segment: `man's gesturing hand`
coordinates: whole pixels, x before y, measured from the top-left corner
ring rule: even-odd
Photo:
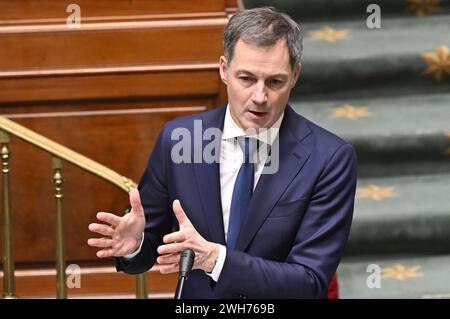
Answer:
[[[182,208],[179,200],[175,200],[173,203],[173,210],[180,226],[180,230],[176,232],[164,236],[163,240],[165,244],[158,247],[158,252],[161,256],[157,257],[157,261],[161,266],[159,271],[163,274],[177,272],[179,268],[180,253],[185,249],[190,248],[195,252],[195,259],[193,269],[201,269],[208,272],[212,271],[215,265],[219,250],[218,244],[206,241],[195,229]]]
[[[138,248],[141,241],[145,225],[145,218],[143,209],[141,203],[139,193],[137,189],[132,189],[129,194],[129,198],[131,206],[131,211],[122,217],[113,214],[102,212],[97,213],[97,219],[108,224],[93,223],[89,225],[89,230],[104,236],[101,238],[91,238],[87,241],[89,246],[103,248],[97,252],[97,256],[101,258],[115,256],[124,256],[135,252]]]

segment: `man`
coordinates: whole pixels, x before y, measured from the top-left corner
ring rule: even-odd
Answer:
[[[224,32],[224,56],[220,57],[220,75],[227,88],[229,102],[227,106],[197,115],[176,119],[166,124],[159,136],[137,190],[130,191],[131,212],[122,217],[107,213],[99,213],[96,218],[108,224],[90,224],[89,229],[105,237],[89,240],[88,245],[102,248],[96,254],[101,258],[115,256],[118,270],[130,273],[141,273],[158,263],[162,274],[177,272],[181,251],[187,248],[194,250],[196,256],[193,269],[183,291],[183,298],[327,298],[328,284],[336,270],[350,230],[356,182],[356,160],[353,148],[341,139],[295,113],[287,103],[301,70],[300,59],[302,49],[300,27],[289,17],[271,8],[258,8],[239,12],[231,18]],[[212,141],[211,130],[220,130],[216,161],[196,158]],[[187,132],[192,135],[192,154],[187,153],[187,161],[181,161],[176,155],[186,159],[186,154],[178,153],[180,136]],[[203,137],[202,145],[194,142],[199,134]],[[173,226],[180,228],[173,233]]]

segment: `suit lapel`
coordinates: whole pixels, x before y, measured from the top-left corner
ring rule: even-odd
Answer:
[[[246,249],[273,208],[290,183],[297,175],[310,155],[310,153],[301,146],[299,141],[306,137],[311,132],[304,121],[300,122],[302,126],[299,126],[298,115],[288,106],[286,107],[284,120],[280,128],[278,139],[273,143],[278,143],[279,155],[279,164],[278,171],[274,174],[262,174],[256,187],[249,205],[237,242],[236,249],[242,251]]]
[[[220,179],[220,166],[219,161],[209,164],[203,162],[194,164],[195,175],[205,221],[207,222],[210,235],[208,240],[217,243],[225,245],[225,241],[222,206],[221,200]],[[217,110],[203,114],[202,118],[203,122],[203,132],[209,128],[217,128],[223,131],[223,125],[225,113],[225,108],[221,108]],[[203,150],[205,150],[206,145],[211,142],[202,138]],[[218,150],[218,157],[220,154],[220,144]]]

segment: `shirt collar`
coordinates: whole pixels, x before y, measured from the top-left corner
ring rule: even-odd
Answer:
[[[278,135],[281,124],[284,116],[284,111],[280,116],[276,122],[269,128],[260,132],[257,134],[247,134],[243,129],[238,126],[231,116],[229,104],[227,106],[224,122],[224,127],[222,136],[222,140],[227,140],[242,136],[248,136],[253,137],[264,143],[269,144],[267,145],[272,145]]]

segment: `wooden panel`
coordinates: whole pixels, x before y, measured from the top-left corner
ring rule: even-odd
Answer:
[[[182,115],[202,112],[208,107],[201,101],[178,101],[179,108],[168,107],[176,104],[172,101],[164,103],[143,103],[136,105],[132,103],[122,104],[122,108],[104,108],[103,113],[99,113],[98,105],[95,106],[96,115],[87,106],[75,112],[62,106],[58,107],[59,114],[49,114],[50,107],[27,107],[27,113],[18,116],[16,107],[3,108],[2,113],[16,113],[15,120],[20,123],[103,164],[126,176],[138,181],[145,167],[151,150],[161,127],[169,120]],[[41,262],[51,264],[55,258],[55,207],[53,195],[54,191],[51,182],[51,160],[50,156],[19,140],[13,139],[11,143],[11,183],[12,195],[11,202],[14,231],[14,255],[19,263]],[[121,215],[128,204],[128,196],[117,188],[87,173],[83,172],[69,164],[65,164],[63,172],[65,178],[64,189],[64,220],[66,240],[66,255],[69,261],[96,260],[95,249],[87,246],[86,242],[90,235],[87,227],[89,223],[94,221],[96,212],[101,211],[110,211]],[[197,107],[186,107],[194,102],[199,102]]]
[[[11,78],[0,78],[0,103],[15,103],[37,101],[52,101],[81,99],[142,98],[172,96],[198,96],[214,96],[218,93],[219,81],[218,69],[202,70],[194,70],[190,72],[180,70],[165,72],[151,72],[115,74],[99,74],[79,76],[41,77]]]
[[[81,265],[80,287],[67,290],[69,298],[75,298],[87,295],[91,297],[102,298],[114,297],[131,298],[135,298],[135,276],[122,273],[117,273],[113,267],[85,267]],[[36,298],[56,298],[56,271],[53,269],[39,268],[27,270],[16,270],[16,294],[21,298],[33,297]],[[173,299],[178,277],[177,273],[165,275],[160,274],[157,265],[147,273],[149,298],[162,298]],[[0,272],[0,287],[3,287],[3,274]]]
[[[104,16],[136,15],[157,14],[191,13],[204,12],[223,12],[225,7],[224,0],[190,0],[186,1],[180,0],[135,0],[131,1],[127,0],[82,0],[72,1],[50,0],[22,0],[18,1],[0,0],[0,19],[34,19],[57,18],[65,18],[69,15],[66,11],[67,6],[72,3],[78,4],[81,9],[81,17]]]
[[[45,68],[93,65],[130,64],[148,64],[201,61],[217,61],[222,52],[221,37],[225,20],[219,19],[208,25],[201,24],[181,29],[170,28],[160,29],[151,28],[147,29],[129,29],[122,27],[117,30],[108,30],[96,24],[103,31],[78,31],[46,32],[32,34],[0,33],[0,47],[9,49],[0,51],[0,68],[6,70],[10,68]],[[172,26],[176,26],[175,22]]]
[[[222,52],[222,34],[227,15],[236,7],[233,0],[134,0],[84,0],[76,1],[82,8],[82,29],[68,30],[65,24],[67,2],[56,0],[34,0],[8,1],[0,0],[0,114],[7,114],[16,121],[99,162],[136,181],[140,178],[160,128],[168,121],[178,116],[197,113],[226,101],[226,92],[218,73],[218,59]],[[50,156],[25,143],[12,138],[11,176],[14,253],[18,267],[30,267],[38,264],[53,266],[55,258],[55,219],[51,164]],[[67,263],[111,264],[111,260],[99,260],[95,255],[95,249],[87,246],[86,241],[91,235],[87,229],[88,224],[95,220],[96,211],[109,211],[120,214],[128,204],[127,195],[115,187],[64,162],[63,173],[65,177],[63,204]],[[29,279],[28,284],[42,285],[50,280],[48,276],[42,283]],[[126,282],[133,281],[131,289],[134,293],[134,277],[124,276]],[[0,237],[3,231],[0,217]],[[123,280],[109,277],[110,281]]]
[[[233,13],[237,11],[239,8],[239,10],[244,9],[244,6],[242,0],[225,0],[225,10],[229,13]]]

